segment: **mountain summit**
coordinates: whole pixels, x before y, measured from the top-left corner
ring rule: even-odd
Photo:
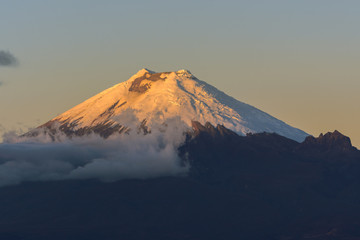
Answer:
[[[163,72],[157,73],[143,68],[128,80],[118,84],[94,96],[51,120],[37,129],[53,130],[58,128],[68,136],[75,135],[79,136],[94,132],[106,137],[116,132],[127,132],[133,129],[147,133],[156,128],[163,130],[175,122],[177,127],[182,127],[187,131],[192,129],[194,120],[204,125],[207,121],[215,126],[219,124],[241,135],[256,132],[275,132],[286,137],[302,142],[308,134],[298,129],[294,128],[258,109],[235,99],[203,81],[199,80],[189,70],[181,70],[173,72]]]

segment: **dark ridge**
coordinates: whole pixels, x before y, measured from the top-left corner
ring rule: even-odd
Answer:
[[[107,116],[109,117],[113,115],[114,113],[115,108],[118,108],[125,104],[127,102],[125,102],[121,104],[117,107],[118,104],[120,100],[117,101],[106,110],[102,113],[95,119],[91,122],[93,123],[98,120],[98,119],[102,117]]]
[[[96,118],[92,121],[92,124],[97,121],[101,118],[105,116],[111,117],[114,113],[115,109],[117,109],[121,107],[127,103],[126,101],[120,104],[118,104],[119,102],[119,100],[115,103],[102,113]],[[68,121],[66,120],[65,120],[66,122]]]
[[[102,117],[106,115],[110,115],[108,116],[112,115],[114,110],[116,106],[119,102],[121,100],[119,100],[117,101],[106,110],[98,116],[101,117]]]
[[[211,123],[207,122],[203,126],[200,122],[196,121],[192,121],[192,125],[193,131],[192,135],[196,136],[201,135],[206,135],[210,136],[214,138],[217,137],[234,136],[238,136],[236,133],[226,128],[222,125],[218,124],[215,128]]]
[[[147,73],[142,76],[138,78],[135,79],[129,89],[129,91],[134,92],[143,93],[147,91],[147,90],[151,88],[151,83],[148,83],[141,85],[142,81],[147,80],[153,82],[159,81],[160,80],[164,81],[166,79],[159,77],[164,73]]]
[[[304,151],[319,152],[327,152],[340,151],[347,152],[356,151],[356,148],[352,146],[350,138],[340,133],[340,132],[336,130],[333,132],[329,132],[324,135],[325,134],[320,134],[318,138],[316,138],[312,136],[308,136],[302,144],[301,143],[300,149]]]
[[[128,102],[126,101],[122,103],[115,108],[119,108],[123,106]]]
[[[68,137],[71,138],[76,136],[79,137],[92,134],[94,133],[106,139],[110,136],[116,133],[128,133],[129,129],[119,124],[113,124],[112,122],[108,121],[98,125],[91,127],[76,128],[76,123],[72,122],[70,124],[66,122],[49,121],[43,125],[21,136],[26,137],[35,137],[41,134],[45,134],[51,137],[52,140],[55,141],[57,140],[58,134],[64,134]]]
[[[112,122],[108,121],[103,123],[92,127],[87,127],[76,129],[73,128],[73,126],[70,126],[66,123],[61,125],[59,129],[69,137],[76,136],[82,136],[91,134],[95,133],[106,139],[110,136],[115,133],[122,133],[127,131],[128,129],[125,127],[119,124],[113,124]]]
[[[210,124],[203,125],[198,122],[192,122],[194,130],[178,150],[183,162],[191,164],[188,177],[163,177],[141,180],[125,180],[109,183],[104,183],[94,180],[28,182],[15,186],[0,187],[0,239],[13,240],[90,240],[109,239],[150,240],[154,239],[193,240],[243,239],[248,240],[351,240],[360,239],[360,151],[353,149],[350,154],[337,147],[344,141],[348,147],[347,138],[338,132],[327,134],[298,143],[274,133],[259,133],[240,136],[220,125],[215,127]],[[321,150],[322,145],[332,146],[331,152]],[[315,154],[307,150],[321,147]],[[329,161],[331,155],[333,160]]]

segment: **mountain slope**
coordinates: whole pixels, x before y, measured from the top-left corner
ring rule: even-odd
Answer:
[[[204,124],[208,122],[214,125],[221,124],[241,135],[253,132],[275,132],[279,134],[298,141],[303,141],[308,134],[298,129],[294,128],[262,111],[239,101],[229,96],[210,85],[198,79],[186,70],[171,72],[156,73],[143,68],[128,80],[112,87],[100,93],[67,111],[41,126],[54,131],[59,128],[68,135],[82,135],[92,132],[98,133],[105,137],[115,132],[125,132],[131,129],[137,129],[146,133],[155,128],[162,130],[171,124],[186,131],[191,130],[193,120]]]
[[[201,240],[205,239],[298,240],[327,240],[360,239],[360,216],[360,151],[350,147],[345,151],[337,146],[350,146],[346,137],[337,132],[326,134],[303,143],[299,143],[276,134],[262,133],[239,136],[220,125],[216,126],[194,122],[194,136],[188,138],[179,150],[184,160],[192,163],[188,177],[162,177],[143,180],[130,179],[107,183],[91,180],[53,181],[31,182],[0,188],[0,239],[13,240],[80,240],[117,239],[144,240],[148,239]],[[329,158],[328,151],[333,156],[338,156],[334,160]],[[332,139],[336,139],[337,145],[332,144]],[[313,156],[314,148],[319,150]]]

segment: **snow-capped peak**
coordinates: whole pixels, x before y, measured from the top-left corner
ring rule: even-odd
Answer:
[[[148,130],[157,127],[165,126],[176,119],[178,125],[191,130],[193,120],[204,124],[208,122],[214,125],[223,125],[241,135],[251,132],[275,132],[279,134],[296,140],[301,141],[308,135],[304,132],[292,127],[277,119],[247,104],[241,102],[229,96],[210,85],[198,79],[189,71],[184,69],[173,72],[165,72],[157,73],[143,68],[128,80],[118,84],[96,95],[53,119],[43,126],[51,127],[55,124],[60,124],[60,128],[68,134],[81,134],[91,131],[102,133],[122,132],[141,127]]]
[[[191,72],[190,71],[185,69],[180,69],[182,70],[178,70],[176,73],[178,76],[191,77],[193,76]]]
[[[156,72],[150,70],[146,68],[144,68],[140,70],[133,76],[139,77],[144,76],[146,74],[152,74]]]

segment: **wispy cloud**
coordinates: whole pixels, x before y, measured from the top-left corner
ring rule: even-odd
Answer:
[[[5,67],[17,66],[18,65],[18,61],[16,57],[11,53],[8,51],[6,51],[0,50],[0,66]]]

